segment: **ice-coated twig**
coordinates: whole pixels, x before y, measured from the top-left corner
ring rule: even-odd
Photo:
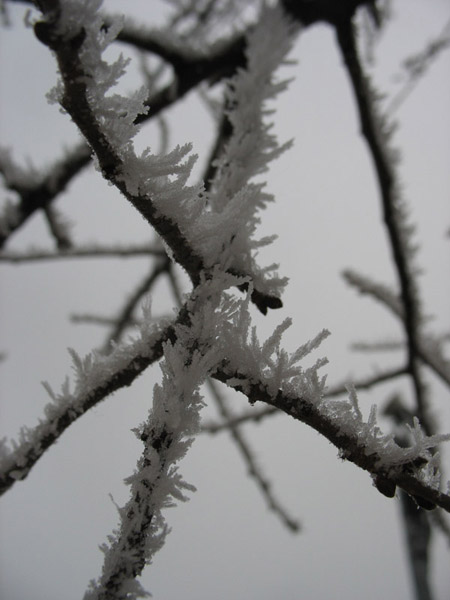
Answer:
[[[243,413],[223,422],[207,422],[202,425],[202,432],[213,434],[218,433],[229,429],[230,427],[242,425],[246,423],[256,423],[275,414],[281,414],[280,410],[272,406],[258,409],[254,407],[248,410]],[[408,374],[407,367],[400,368],[383,371],[372,376],[361,378],[353,382],[354,387],[358,390],[363,390],[370,389],[377,385]],[[331,398],[348,394],[348,379],[345,383],[333,385],[324,389],[323,398]]]
[[[445,50],[450,48],[450,21],[448,21],[438,36],[434,39],[427,43],[426,47],[420,52],[407,58],[403,62],[403,71],[401,75],[403,80],[401,88],[390,101],[387,110],[389,114],[395,112],[411,93],[420,80],[427,72],[433,63],[441,54]]]
[[[130,501],[119,510],[120,526],[102,547],[105,555],[102,576],[96,581],[91,581],[85,600],[109,600],[134,599],[148,595],[136,580],[146,565],[150,564],[155,553],[160,549],[168,532],[162,513],[163,509],[173,505],[175,500],[186,500],[185,490],[194,491],[194,487],[183,480],[176,465],[188,450],[199,428],[199,412],[204,404],[198,388],[222,360],[224,349],[221,334],[235,308],[235,303],[231,297],[223,293],[224,289],[237,283],[227,275],[216,270],[213,279],[202,280],[186,303],[187,321],[174,325],[176,341],[167,341],[164,345],[164,359],[161,365],[163,377],[161,385],[154,386],[153,405],[147,421],[134,431],[144,445],[144,450],[134,474],[126,480],[130,487]]]
[[[390,139],[393,131],[393,125],[380,110],[379,98],[368,76],[364,71],[358,55],[354,25],[350,20],[336,24],[337,38],[342,57],[351,82],[358,110],[362,133],[373,161],[380,192],[384,219],[390,243],[393,260],[398,276],[400,292],[399,297],[403,314],[403,322],[407,343],[408,363],[415,394],[417,413],[427,431],[431,434],[434,429],[428,410],[425,394],[425,388],[418,359],[420,340],[420,333],[423,323],[420,297],[417,282],[418,268],[413,264],[416,248],[413,239],[413,227],[408,221],[408,211],[404,200],[401,195],[396,167],[398,160],[398,152],[391,147]]]
[[[216,83],[233,73],[236,68],[244,65],[245,36],[241,35],[236,39],[231,40],[229,44],[224,45],[214,55],[183,63],[182,78],[178,78],[161,89],[151,93],[144,103],[147,110],[136,116],[136,123],[147,121],[159,115],[164,110],[180,100],[190,91],[205,81]],[[11,188],[18,192],[22,199],[17,203],[7,203],[0,218],[0,249],[4,245],[10,235],[20,228],[35,211],[51,203],[68,184],[92,159],[92,152],[90,147],[84,142],[70,150],[58,163],[48,170],[49,175],[38,184],[34,186],[28,186],[26,190]],[[46,2],[42,2],[42,7],[45,11]],[[25,180],[22,172],[20,182]],[[1,161],[0,171],[4,169]]]
[[[40,40],[55,51],[62,80],[52,96],[71,116],[95,152],[99,167],[106,179],[113,183],[164,239],[174,258],[189,274],[194,285],[198,284],[201,271],[227,258],[223,255],[232,241],[227,239],[227,232],[235,229],[237,209],[248,205],[247,214],[240,213],[240,220],[244,216],[244,227],[254,228],[255,218],[249,215],[264,204],[260,185],[236,190],[226,212],[221,205],[215,213],[205,209],[205,199],[201,188],[185,185],[193,164],[193,157],[187,157],[190,147],[177,148],[166,156],[156,156],[147,151],[140,156],[135,154],[132,140],[137,131],[135,126],[136,116],[145,111],[143,90],[128,100],[117,95],[104,96],[124,72],[125,62],[121,57],[111,66],[103,61],[101,54],[118,32],[117,24],[110,26],[106,33],[102,28],[102,22],[97,12],[99,3],[93,3],[75,15],[71,3],[63,4],[55,11],[54,2],[40,2],[46,19],[35,24],[35,31]],[[280,90],[270,80],[271,73],[289,49],[290,28],[279,13],[273,11],[272,32],[276,23],[278,33],[273,42],[277,59],[268,63],[265,86],[258,96],[259,103]],[[275,289],[282,284],[275,276],[272,284],[259,275],[253,299],[263,312],[281,305]],[[254,64],[259,68],[256,58],[260,46],[269,36],[257,35],[255,30],[252,35],[255,57]],[[269,147],[273,140],[266,135],[269,144],[266,161],[280,151]],[[208,246],[204,248],[206,232],[208,230]],[[259,172],[262,163],[260,159],[256,166]],[[251,64],[251,49],[247,57]],[[241,103],[240,110],[248,108]],[[239,275],[234,268],[229,271]],[[251,250],[261,244],[255,243]],[[266,29],[269,18],[265,18]]]
[[[391,435],[383,435],[376,424],[374,411],[366,423],[363,419],[353,392],[348,401],[331,403],[325,399],[318,403],[317,398],[318,390],[311,395],[279,391],[275,393],[264,379],[258,379],[252,371],[246,372],[239,363],[235,363],[230,360],[226,367],[217,371],[214,376],[221,381],[246,395],[251,404],[261,401],[287,414],[311,427],[325,437],[338,449],[340,457],[353,463],[372,475],[380,492],[390,497],[394,496],[397,486],[413,497],[420,506],[429,509],[439,506],[450,513],[450,495],[440,491],[436,479],[436,466],[430,453],[441,442],[450,440],[450,434],[427,436],[423,433],[416,436],[414,445],[409,448],[399,448]]]
[[[45,409],[45,415],[34,428],[22,427],[18,440],[12,442],[12,448],[8,449],[4,445],[0,459],[0,495],[8,490],[16,481],[24,479],[42,455],[60,436],[68,427],[88,410],[116,391],[131,384],[149,365],[161,358],[163,350],[163,343],[174,336],[173,323],[163,327],[160,323],[153,326],[143,323],[139,337],[132,343],[115,346],[109,356],[93,353],[82,359],[74,352],[72,353],[77,381],[74,390],[70,391],[68,379],[63,386],[59,394],[54,393],[48,384],[44,384],[52,399]]]

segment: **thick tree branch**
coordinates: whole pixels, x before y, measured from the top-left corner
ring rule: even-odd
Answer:
[[[244,373],[241,366],[233,365],[231,359],[223,368],[216,371],[213,376],[224,383],[232,382],[231,387],[247,396],[251,404],[260,401],[280,410],[311,427],[331,442],[339,451],[340,457],[351,462],[370,473],[377,483],[377,488],[385,495],[392,497],[397,486],[413,497],[420,506],[427,509],[432,509],[439,506],[450,513],[450,495],[441,492],[437,489],[422,481],[414,471],[415,466],[424,464],[419,460],[410,463],[387,466],[382,456],[368,449],[358,435],[344,432],[338,422],[333,418],[329,416],[307,398],[288,395],[279,390],[276,396],[270,393],[264,383],[256,381],[250,384],[253,375]],[[237,383],[238,379],[244,381],[242,386]],[[382,485],[387,482],[386,488]]]

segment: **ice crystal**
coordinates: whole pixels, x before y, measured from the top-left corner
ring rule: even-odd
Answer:
[[[254,239],[259,220],[258,213],[273,198],[264,191],[264,186],[252,180],[266,170],[269,163],[288,147],[289,143],[280,147],[266,120],[268,113],[265,103],[286,88],[286,82],[274,82],[274,72],[283,61],[291,45],[295,28],[279,7],[264,9],[260,20],[249,35],[246,54],[247,66],[228,82],[227,117],[233,126],[233,133],[218,164],[218,174],[210,194],[206,194],[202,186],[189,186],[188,180],[196,157],[190,154],[190,145],[179,146],[165,155],[153,154],[149,148],[139,155],[134,151],[133,139],[138,130],[135,121],[137,115],[145,112],[146,91],[142,89],[127,98],[111,92],[128,64],[122,56],[110,65],[102,57],[102,53],[122,26],[117,20],[104,29],[98,11],[101,2],[78,2],[71,0],[64,8],[59,30],[60,35],[70,37],[83,27],[85,38],[78,54],[86,76],[87,99],[98,124],[120,163],[115,179],[123,184],[130,196],[148,199],[160,215],[174,222],[194,252],[208,269],[217,264],[226,265],[235,272],[251,275],[259,292],[278,296],[287,281],[276,274],[277,264],[259,269],[255,260],[258,248],[271,242],[274,238]],[[62,94],[56,89],[55,96]]]

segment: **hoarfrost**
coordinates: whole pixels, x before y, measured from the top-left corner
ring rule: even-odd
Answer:
[[[126,69],[127,61],[121,56],[111,65],[102,59],[102,53],[120,29],[120,22],[115,22],[105,30],[98,12],[101,3],[97,0],[93,3],[71,0],[64,8],[59,34],[69,37],[82,28],[86,33],[79,55],[86,77],[87,99],[98,124],[121,163],[116,179],[124,184],[128,193],[133,197],[148,198],[159,214],[176,223],[195,255],[202,257],[203,264],[208,269],[217,264],[225,265],[234,272],[250,274],[259,292],[278,297],[287,280],[278,276],[275,264],[262,269],[257,266],[255,259],[257,249],[271,242],[275,238],[253,239],[259,220],[257,214],[273,197],[264,191],[264,186],[250,180],[267,170],[267,164],[289,147],[290,143],[280,146],[265,119],[270,113],[265,106],[266,101],[273,98],[286,87],[287,82],[274,82],[272,77],[290,49],[296,28],[287,18],[280,7],[266,8],[259,22],[248,36],[247,55],[247,68],[241,69],[229,82],[228,107],[227,115],[233,127],[233,133],[218,165],[218,177],[213,184],[211,194],[206,194],[202,185],[188,186],[188,180],[196,157],[190,154],[190,145],[179,147],[165,155],[155,155],[148,149],[138,156],[134,150],[133,139],[139,129],[134,123],[137,115],[146,112],[146,92],[143,88],[128,98],[109,93]]]

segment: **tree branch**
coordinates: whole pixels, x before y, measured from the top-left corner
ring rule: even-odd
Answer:
[[[62,159],[49,168],[46,175],[38,183],[28,184],[22,182],[28,178],[15,179],[4,169],[4,165],[0,165],[0,170],[4,176],[6,186],[19,195],[20,199],[18,203],[8,207],[7,212],[0,218],[3,222],[0,228],[0,249],[4,246],[11,234],[18,230],[37,210],[46,208],[56,197],[62,193],[73,178],[85,167],[91,162],[91,149],[83,143],[77,146]]]
[[[298,532],[301,527],[300,523],[288,514],[286,510],[282,507],[279,501],[273,494],[270,482],[263,475],[255,460],[249,444],[240,430],[235,418],[232,415],[218,389],[215,381],[209,378],[205,381],[212,394],[222,418],[227,422],[228,426],[227,428],[247,467],[247,473],[253,479],[264,498],[269,508],[279,517],[281,521],[287,528],[293,532]]]
[[[343,60],[349,76],[357,105],[360,119],[362,133],[366,140],[368,149],[372,158],[378,181],[384,214],[384,219],[389,237],[394,264],[398,273],[406,339],[408,343],[408,362],[415,393],[418,417],[430,435],[434,429],[428,413],[425,398],[425,389],[417,359],[419,352],[419,332],[421,320],[419,295],[415,280],[416,274],[411,264],[413,249],[411,239],[411,228],[406,222],[406,211],[399,195],[399,189],[395,169],[396,156],[388,146],[390,132],[387,124],[377,112],[375,105],[376,96],[370,85],[369,79],[363,70],[357,51],[354,26],[350,20],[339,22],[335,29]]]
[[[3,452],[1,463],[0,486],[0,494],[4,493],[18,480],[23,480],[46,450],[58,439],[67,428],[88,410],[119,389],[130,386],[139,375],[150,365],[161,358],[165,341],[174,339],[174,324],[161,329],[156,327],[143,338],[137,340],[130,346],[116,347],[108,357],[97,356],[98,368],[103,375],[95,385],[77,387],[72,395],[68,389],[63,388],[61,395],[55,396],[48,387],[53,396],[53,403],[46,407],[46,417],[33,429],[22,428],[19,443],[14,443],[13,452]],[[179,318],[184,319],[182,308]]]
[[[227,430],[232,427],[242,425],[249,422],[254,423],[277,414],[281,414],[277,408],[272,406],[264,408],[258,410],[254,408],[241,415],[237,415],[230,419],[219,423],[212,422],[206,423],[202,426],[202,431],[211,434],[215,434]],[[381,383],[392,380],[407,374],[408,370],[405,368],[398,368],[387,371],[384,371],[375,375],[352,382],[355,389],[359,391],[371,388]],[[348,394],[348,383],[334,385],[328,388],[324,391],[323,398],[331,398]]]
[[[127,258],[146,257],[153,256],[161,258],[165,258],[167,254],[164,250],[153,245],[145,244],[122,246],[118,244],[109,246],[91,245],[68,248],[65,248],[57,252],[50,250],[31,249],[25,252],[6,252],[0,253],[0,262],[15,263],[22,263],[27,262],[68,259],[91,258]]]
[[[369,447],[363,437],[352,431],[351,414],[347,413],[345,422],[341,424],[334,414],[325,409],[321,410],[319,406],[307,398],[284,393],[280,389],[275,395],[269,391],[266,384],[254,380],[254,374],[245,373],[242,367],[234,364],[230,359],[227,364],[215,372],[214,377],[226,384],[229,380],[231,387],[245,395],[253,405],[257,401],[263,402],[280,410],[311,427],[331,442],[339,451],[340,457],[351,462],[370,473],[377,483],[377,487],[384,495],[393,496],[397,486],[413,497],[420,506],[427,509],[432,509],[439,506],[450,513],[450,495],[443,493],[422,480],[415,469],[424,465],[424,460],[419,456],[409,461],[389,464],[389,458]],[[450,439],[450,436],[434,436],[435,439]],[[387,490],[378,482],[387,483]],[[239,384],[240,379],[244,384]]]
[[[343,274],[346,281],[352,286],[359,290],[360,294],[368,294],[380,302],[392,312],[397,317],[404,322],[404,312],[397,296],[386,286],[377,283],[351,270],[346,270]],[[441,350],[439,339],[435,340],[430,336],[426,336],[422,334],[416,338],[418,344],[417,351],[418,355],[423,362],[427,364],[446,385],[450,387],[450,367]]]
[[[129,326],[137,306],[142,297],[148,293],[160,276],[168,272],[172,263],[166,255],[163,259],[159,259],[155,265],[153,265],[148,275],[142,280],[126,302],[120,313],[119,317],[115,321],[114,327],[104,345],[104,352],[109,352],[113,342],[117,343],[121,340],[124,330]]]

